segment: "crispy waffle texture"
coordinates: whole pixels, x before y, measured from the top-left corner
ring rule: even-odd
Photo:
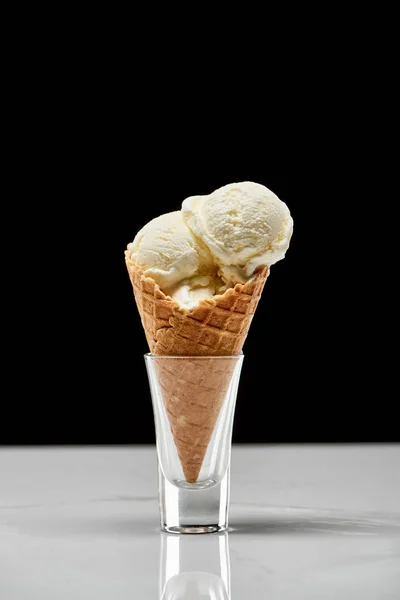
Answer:
[[[160,391],[169,421],[170,427],[186,481],[195,482],[198,478],[209,443],[229,388],[236,363],[229,358],[186,357],[181,359],[177,358],[160,357],[154,362]]]
[[[157,355],[184,356],[226,356],[240,354],[268,274],[268,267],[259,271],[253,279],[244,284],[238,284],[224,293],[209,300],[202,300],[191,310],[183,308],[163,293],[153,279],[145,276],[141,270],[136,267],[126,251],[125,258],[137,305],[151,353]]]
[[[240,284],[209,300],[202,300],[191,310],[183,308],[162,292],[154,280],[146,276],[135,265],[126,250],[125,259],[135,298],[150,350],[153,355],[193,357],[192,360],[163,359],[157,362],[158,381],[174,440],[187,482],[195,482],[198,478],[205,454],[233,375],[233,362],[228,359],[200,360],[194,357],[227,357],[240,354],[268,274],[268,267],[259,271],[252,280],[244,284]]]

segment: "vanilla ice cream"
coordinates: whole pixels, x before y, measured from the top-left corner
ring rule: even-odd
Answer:
[[[269,266],[284,258],[293,230],[293,222],[288,207],[272,192],[264,186],[253,182],[244,182],[227,185],[218,189],[209,195],[188,197],[182,204],[183,219],[192,232],[208,247],[220,269],[220,273],[225,282],[231,284],[248,281],[258,267]]]
[[[133,262],[145,275],[154,279],[162,291],[184,307],[191,308],[203,299],[211,298],[238,283],[244,283],[250,279],[258,268],[269,266],[284,258],[293,230],[293,222],[288,207],[272,192],[262,185],[252,182],[241,182],[227,185],[218,189],[209,195],[188,197],[182,204],[182,210],[162,215],[152,220],[139,231],[132,243],[128,245],[128,251]]]
[[[136,265],[142,269],[145,275],[154,279],[165,293],[184,306],[190,307],[203,298],[210,298],[215,294],[220,283],[216,275],[217,268],[209,251],[184,223],[181,210],[159,216],[148,223],[139,231],[132,243],[128,245],[128,250],[132,259]]]

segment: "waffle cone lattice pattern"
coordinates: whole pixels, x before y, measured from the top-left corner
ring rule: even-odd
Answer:
[[[182,308],[163,293],[153,279],[146,277],[133,263],[126,251],[126,262],[136,301],[151,353],[157,355],[184,356],[226,356],[240,354],[268,274],[267,267],[257,273],[254,279],[244,284],[238,284],[221,295],[208,300],[202,300],[191,310]]]

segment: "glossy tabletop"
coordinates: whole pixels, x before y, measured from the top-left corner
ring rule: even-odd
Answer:
[[[6,600],[123,599],[202,600],[304,599],[379,600],[400,598],[400,445],[267,445],[234,447],[232,455],[230,533],[195,536],[166,535],[159,531],[158,514],[156,452],[155,447],[0,449],[0,598]]]

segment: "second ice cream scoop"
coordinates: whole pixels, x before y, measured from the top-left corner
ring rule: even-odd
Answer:
[[[209,195],[188,197],[182,204],[182,209],[184,221],[197,237],[208,247],[220,269],[223,279],[228,283],[245,282],[252,276],[257,268],[271,265],[284,258],[293,230],[293,222],[288,207],[271,191],[263,185],[253,182],[242,182],[227,185],[218,189]]]
[[[184,222],[181,210],[159,216],[148,223],[139,232],[132,243],[128,245],[128,250],[132,259],[137,267],[141,268],[145,275],[155,280],[163,291],[170,296],[181,305],[189,308],[202,299],[210,298],[216,293],[221,282],[216,276],[217,268],[208,249],[192,232]]]

